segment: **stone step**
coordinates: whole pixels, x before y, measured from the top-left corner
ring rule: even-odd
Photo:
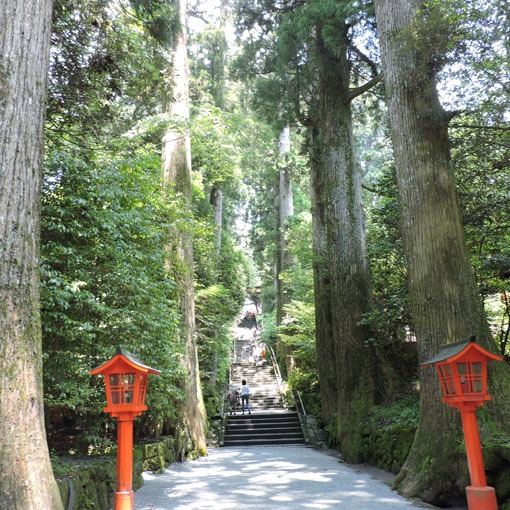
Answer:
[[[269,412],[257,414],[256,413],[232,416],[228,415],[225,429],[224,446],[294,444],[304,444],[305,442],[299,420],[298,415],[294,412],[287,412]]]
[[[251,392],[250,401],[251,414],[241,412],[241,405],[238,406],[227,415],[223,446],[262,445],[290,445],[305,444],[305,442],[297,413],[289,411],[283,407],[275,374],[272,365],[253,366],[245,359],[240,362],[234,363],[232,367],[232,376],[233,384],[240,386],[242,379],[246,380]]]
[[[267,438],[245,439],[229,439],[225,438],[223,445],[224,447],[243,446],[257,446],[280,445],[306,445],[305,441],[303,437],[299,438]]]
[[[288,426],[283,429],[279,427],[243,427],[241,428],[227,429],[226,433],[231,439],[242,437],[260,437],[279,436],[277,437],[297,436],[301,437],[302,435],[301,427],[299,426]]]
[[[252,415],[248,418],[246,417],[236,416],[235,418],[229,417],[227,421],[229,423],[233,423],[237,421],[248,423],[258,421],[270,421],[274,422],[281,421],[299,420],[298,414],[296,412],[285,410],[282,407],[282,412],[278,413],[259,413]]]
[[[278,440],[282,440],[287,441],[291,440],[296,442],[300,441],[304,441],[301,431],[293,432],[289,432],[285,431],[277,432],[271,431],[266,433],[262,432],[255,432],[243,434],[235,435],[230,434],[227,436],[225,436],[225,441],[250,441],[255,440],[269,442],[274,442]]]
[[[245,428],[268,427],[272,427],[276,428],[281,427],[291,427],[300,426],[300,421],[296,418],[291,418],[273,419],[265,417],[258,419],[256,412],[251,414],[245,415],[228,416],[226,424],[226,429],[231,430]]]

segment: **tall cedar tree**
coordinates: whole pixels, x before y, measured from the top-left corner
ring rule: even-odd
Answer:
[[[184,421],[195,450],[202,454],[206,453],[205,435],[206,415],[200,383],[195,328],[193,250],[192,230],[184,225],[169,232],[169,268],[179,284],[180,290],[179,302],[182,325],[182,338],[185,348],[184,362],[187,376],[185,383]],[[174,41],[171,83],[173,84],[172,99],[167,109],[171,116],[173,124],[164,135],[162,150],[162,167],[163,183],[165,187],[171,187],[182,199],[182,205],[187,214],[192,215],[191,199],[192,195],[190,138],[188,129],[189,111],[189,74],[187,50],[187,31],[186,27],[187,11],[187,0],[179,0],[178,5],[179,29]]]
[[[279,195],[278,207],[279,211],[278,236],[278,248],[276,256],[276,305],[277,325],[280,325],[284,316],[284,306],[290,303],[291,297],[282,275],[292,269],[292,257],[289,251],[286,236],[289,227],[288,220],[292,217],[294,210],[293,200],[291,168],[286,158],[290,150],[290,133],[289,126],[285,126],[280,132],[279,141],[279,159],[277,164],[279,172],[279,183],[278,187]]]
[[[412,316],[422,361],[438,351],[440,345],[453,342],[474,334],[481,345],[495,351],[470,264],[450,159],[447,127],[451,116],[441,106],[436,88],[437,56],[430,53],[430,45],[422,42],[420,28],[423,22],[422,2],[418,0],[377,0],[375,4],[380,38],[382,60],[396,166],[402,221],[402,232],[407,260]],[[421,403],[419,424],[413,446],[396,482],[397,489],[406,496],[416,496],[435,504],[444,504],[461,495],[466,484],[465,456],[456,446],[461,435],[458,414],[442,402],[438,379],[432,368],[421,371],[420,384]],[[508,379],[506,367],[501,364],[492,368],[499,373],[493,380],[492,390],[495,405],[488,413],[499,414],[498,426],[508,422]]]
[[[38,254],[39,246],[40,196],[44,113],[49,55],[52,4],[51,0],[3,0],[0,12],[0,186],[0,280],[0,328],[2,335],[0,342],[0,509],[5,510],[62,510],[62,502],[53,476],[46,439],[44,423],[42,381],[42,349],[39,304]]]
[[[372,65],[368,70],[374,79],[356,89],[350,89],[353,63],[348,57],[363,54],[352,47],[352,23],[363,17],[349,2],[318,0],[290,3],[283,8],[261,0],[255,6],[239,0],[246,30],[258,25],[259,31],[275,31],[252,44],[252,56],[264,54],[269,56],[260,70],[273,79],[273,87],[266,87],[271,93],[270,107],[265,105],[269,117],[272,110],[305,125],[307,130],[312,189],[313,236],[317,355],[321,394],[323,423],[330,425],[339,441],[338,445],[345,458],[351,461],[363,460],[360,422],[375,400],[372,372],[373,363],[367,345],[369,330],[360,324],[363,315],[370,311],[371,301],[369,268],[366,256],[364,222],[361,195],[361,171],[355,160],[352,126],[351,101],[379,81]],[[262,52],[256,51],[261,44],[277,40],[274,47]]]
[[[311,167],[314,253],[317,353],[322,399],[326,408],[322,411],[328,423],[336,414],[336,427],[340,450],[347,461],[358,462],[364,459],[361,433],[361,421],[375,401],[373,374],[374,353],[366,346],[370,331],[359,322],[371,306],[370,277],[366,253],[364,220],[361,195],[361,170],[355,159],[352,126],[351,101],[379,81],[378,76],[357,89],[351,89],[351,64],[349,60],[349,25],[346,20],[338,21],[334,48],[324,36],[329,30],[322,21],[317,22],[314,30],[317,73],[317,88],[316,117],[311,116],[309,124]]]

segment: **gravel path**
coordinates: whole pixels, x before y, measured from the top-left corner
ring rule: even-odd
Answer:
[[[135,510],[225,510],[229,509],[246,510],[263,510],[270,509],[287,510],[310,509],[391,510],[410,508],[435,508],[430,506],[405,499],[389,488],[386,484],[355,468],[339,462],[336,456],[329,454],[330,450],[317,450],[307,447],[262,447],[211,448],[208,456],[191,462],[172,464],[161,476],[144,473],[145,485],[135,493]]]

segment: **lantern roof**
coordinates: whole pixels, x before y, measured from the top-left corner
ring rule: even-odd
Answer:
[[[121,363],[126,364],[131,368],[146,373],[150,373],[158,375],[162,372],[150,367],[142,362],[139,358],[137,354],[131,353],[119,347],[116,355],[107,362],[91,371],[91,375],[99,374],[103,374],[116,365]]]
[[[502,360],[502,357],[484,349],[477,344],[475,335],[454,343],[442,345],[437,353],[431,358],[421,363],[423,367],[440,362],[447,361],[453,362],[469,351],[474,350],[478,351],[483,356],[485,356],[489,360]]]

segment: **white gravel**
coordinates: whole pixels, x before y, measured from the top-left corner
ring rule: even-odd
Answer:
[[[324,450],[295,446],[273,446],[265,447],[211,448],[208,456],[194,461],[172,464],[162,475],[144,474],[145,485],[135,493],[135,510],[225,510],[229,509],[248,510],[276,509],[281,510],[311,509],[396,510],[405,508],[432,507],[403,498],[384,483],[353,467],[339,462],[338,458]]]

